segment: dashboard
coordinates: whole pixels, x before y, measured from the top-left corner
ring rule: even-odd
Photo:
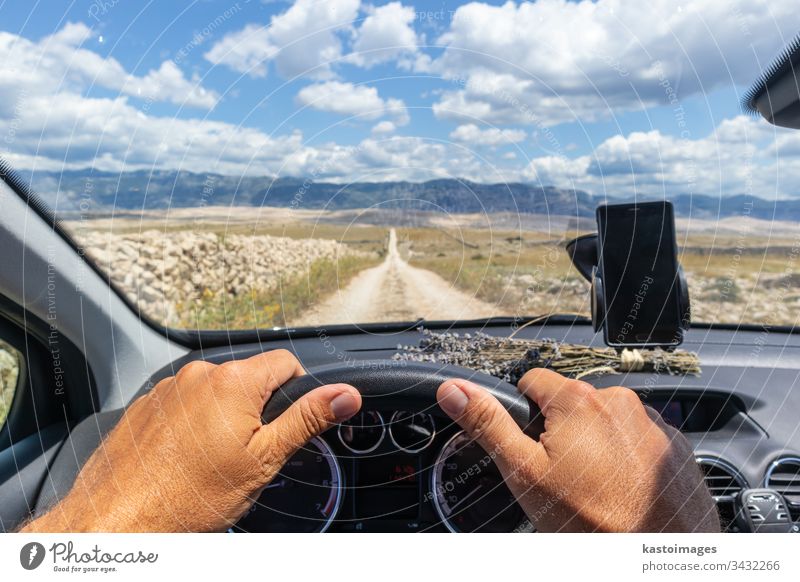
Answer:
[[[399,409],[385,412],[366,411],[315,439],[293,457],[238,524],[231,528],[232,532],[270,531],[313,532],[458,532],[467,531],[523,532],[534,531],[500,477],[491,456],[465,438],[458,426],[435,410],[412,414]],[[694,329],[688,332],[683,348],[699,353],[702,369],[700,376],[674,376],[644,372],[588,378],[599,389],[620,384],[635,390],[644,402],[659,411],[666,421],[680,429],[691,442],[709,488],[716,501],[725,531],[734,532],[743,530],[735,517],[735,501],[742,490],[767,486],[784,494],[792,518],[800,525],[800,339],[796,335],[713,329]],[[139,393],[192,360],[201,359],[215,363],[244,358],[269,349],[284,348],[294,352],[307,368],[333,363],[391,358],[401,345],[416,345],[423,335],[412,327],[398,331],[335,329],[275,341],[235,345],[208,346],[180,358],[149,378]],[[40,497],[36,508],[46,508],[67,491],[81,465],[122,412],[116,411],[103,423],[93,417],[77,426],[51,468],[55,490]],[[586,325],[546,325],[521,329],[517,337],[550,338],[587,345],[602,345],[602,340]],[[506,325],[463,326],[452,331],[467,333],[476,331],[507,336],[512,329]]]

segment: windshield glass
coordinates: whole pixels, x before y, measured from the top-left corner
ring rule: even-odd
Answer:
[[[292,2],[214,2],[180,3],[76,2],[62,7],[18,1],[5,2],[0,19],[2,156],[52,208],[82,248],[148,319],[178,329],[243,329],[375,322],[590,313],[589,287],[563,251],[566,240],[596,230],[595,209],[602,202],[667,199],[674,203],[680,259],[689,282],[694,322],[793,325],[800,310],[798,265],[800,205],[796,198],[800,134],[742,112],[742,95],[799,29],[796,2],[717,1],[698,3],[629,0],[439,3],[296,0]]]

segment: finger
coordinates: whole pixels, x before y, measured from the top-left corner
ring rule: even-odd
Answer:
[[[526,436],[498,400],[483,388],[469,381],[460,379],[452,379],[442,383],[437,392],[437,400],[441,408],[472,438],[489,454],[495,453],[501,459],[507,461],[508,466],[519,466],[520,461],[544,463],[547,456],[541,444]]]
[[[285,348],[262,353],[243,360],[232,361],[218,366],[214,373],[219,377],[222,390],[237,388],[247,396],[252,396],[263,407],[274,390],[293,378],[304,375],[305,371],[297,358]]]
[[[680,434],[678,427],[668,424],[664,419],[661,413],[649,406],[645,405],[643,407],[650,421],[670,438],[674,438],[675,434]]]
[[[335,384],[318,387],[297,400],[283,413],[268,425],[263,425],[255,434],[250,444],[254,454],[266,462],[274,464],[277,471],[295,452],[312,438],[327,430],[333,426],[350,418],[360,410],[362,403],[361,394],[353,387],[346,384]]]
[[[527,372],[520,380],[517,388],[537,404],[546,417],[551,412],[572,410],[586,394],[595,390],[590,384],[577,380],[569,379],[554,371],[543,368],[536,368]]]
[[[644,405],[644,409],[646,413],[650,420],[657,424],[664,422],[661,413],[660,413],[649,405]]]

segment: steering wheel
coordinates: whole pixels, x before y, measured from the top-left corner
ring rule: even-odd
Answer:
[[[345,383],[354,386],[362,396],[362,412],[402,412],[443,417],[452,422],[437,404],[436,395],[439,386],[448,379],[457,378],[468,380],[484,388],[497,399],[521,429],[534,438],[543,432],[544,419],[538,407],[532,403],[511,384],[495,377],[458,366],[399,360],[361,360],[335,363],[307,369],[307,374],[290,380],[273,393],[262,413],[264,423],[272,422],[293,403],[313,389],[326,384]],[[329,445],[317,437],[299,451],[278,478],[280,485],[265,492],[250,512],[236,526],[236,531],[325,531],[335,518],[343,496],[341,470]],[[483,488],[482,495],[460,509],[457,517],[449,507],[444,508],[438,494],[432,493],[433,506],[440,516],[426,519],[439,519],[451,531],[511,531],[514,527],[527,532],[530,524],[504,484],[496,467],[478,470],[480,481],[461,480],[466,488]],[[440,491],[434,482],[448,478],[443,473],[451,465],[480,463],[485,467],[485,452],[475,448],[464,432],[458,431],[445,442],[440,456],[450,449],[455,451],[450,463],[430,467],[431,492]],[[319,478],[309,467],[321,467],[326,485],[321,487],[314,485]],[[475,493],[462,491],[449,489],[448,499],[462,495],[466,498]],[[313,508],[327,508],[321,517]],[[341,522],[345,526],[356,518],[351,516]]]
[[[363,403],[362,410],[385,411],[403,410],[414,413],[421,412],[444,416],[436,401],[437,388],[445,381],[452,378],[466,379],[484,388],[497,398],[518,425],[529,432],[535,432],[542,419],[539,409],[517,390],[515,386],[498,378],[459,366],[399,360],[364,360],[325,365],[308,369],[306,375],[292,379],[274,393],[263,410],[262,421],[269,423],[282,413],[296,400],[315,388],[326,384],[347,383],[357,388],[362,395]]]

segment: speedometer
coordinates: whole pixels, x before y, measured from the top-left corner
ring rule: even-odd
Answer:
[[[342,492],[340,467],[330,448],[322,439],[314,438],[290,458],[279,473],[265,489],[250,510],[235,526],[234,531],[257,532],[299,532],[306,533],[321,532],[328,529],[340,505]]]
[[[432,473],[432,490],[435,507],[444,524],[453,532],[494,532],[533,531],[522,509],[516,501],[491,457],[463,431],[454,435],[444,446],[438,457]]]

